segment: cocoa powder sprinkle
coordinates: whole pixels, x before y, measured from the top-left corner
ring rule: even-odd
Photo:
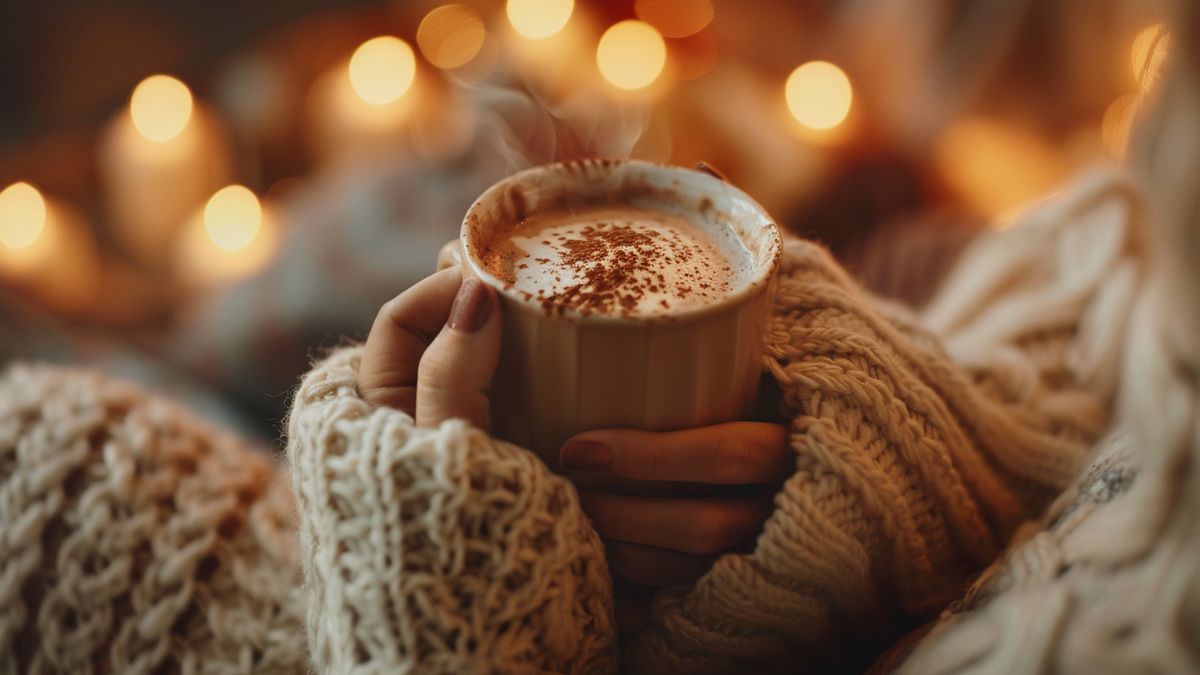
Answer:
[[[547,288],[538,287],[534,298],[548,315],[574,310],[585,316],[599,314],[627,317],[639,311],[656,311],[643,304],[648,299],[654,308],[669,309],[678,304],[689,305],[717,299],[729,293],[735,280],[729,260],[713,243],[698,239],[686,232],[670,229],[670,220],[661,220],[652,214],[628,220],[628,212],[615,211],[603,214],[549,214],[545,220],[552,223],[567,218],[586,220],[589,215],[596,219],[543,233],[537,214],[517,226],[509,239],[488,248],[489,268],[506,281],[517,284],[516,270],[529,270],[531,260],[541,267],[524,273],[546,279]],[[553,256],[532,257],[535,252],[549,251]],[[530,233],[522,240],[522,229]],[[685,222],[680,227],[697,227]]]

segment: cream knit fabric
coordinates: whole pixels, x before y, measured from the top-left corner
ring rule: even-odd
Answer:
[[[44,366],[14,366],[0,376],[0,673],[154,673],[167,671],[187,673],[260,673],[301,671],[306,660],[301,604],[295,596],[299,567],[293,531],[294,514],[288,486],[261,455],[225,433],[201,423],[175,405],[96,374]]]
[[[358,347],[337,351],[303,379],[287,426],[291,495],[265,459],[170,404],[94,375],[46,367],[14,366],[0,380],[0,672],[149,672],[163,667],[186,672],[300,671],[308,662],[320,672],[613,672],[617,663],[610,585],[600,542],[583,515],[573,488],[530,454],[453,420],[436,429],[416,429],[407,414],[366,404],[356,393]],[[995,268],[991,283],[959,283],[961,298],[936,302],[930,320],[965,369],[907,311],[872,300],[817,245],[789,241],[764,365],[781,385],[798,464],[751,554],[725,556],[692,588],[670,589],[657,597],[650,626],[622,647],[623,667],[633,672],[715,672],[838,668],[860,665],[914,617],[930,615],[961,594],[972,574],[992,560],[1022,521],[1034,516],[1071,480],[1088,445],[1104,430],[1113,375],[1098,354],[1120,347],[1107,324],[1123,317],[1125,275],[1104,273],[1133,263],[1127,226],[1131,193],[1119,173],[1097,173],[1015,231],[981,243],[967,259],[1010,251],[1008,276]],[[1106,242],[1092,275],[1077,275],[1071,241]],[[998,311],[1017,297],[1041,312]],[[290,530],[298,515],[299,546]],[[299,598],[291,594],[303,569]]]
[[[983,577],[964,602],[952,608],[902,665],[901,672],[922,675],[956,672],[1194,673],[1200,671],[1200,312],[1200,204],[1196,190],[1200,175],[1200,9],[1195,2],[1179,2],[1171,50],[1177,51],[1158,104],[1143,125],[1134,164],[1151,206],[1142,213],[1146,245],[1152,261],[1147,283],[1138,291],[1131,320],[1127,323],[1119,404],[1120,431],[1112,433],[1076,484],[1057,501],[1044,520],[1045,529],[1030,528],[1022,541]]]
[[[1006,326],[994,345],[996,357],[960,370],[929,333],[898,308],[874,305],[817,245],[789,241],[765,365],[784,390],[798,470],[785,485],[753,554],[724,556],[696,586],[663,592],[657,599],[652,624],[623,650],[624,665],[635,672],[685,672],[834,667],[856,662],[852,649],[884,640],[899,617],[930,614],[961,594],[972,574],[994,559],[1018,525],[1037,514],[1074,476],[1086,450],[1105,428],[1109,374],[1101,361],[1081,359],[1105,340],[1081,328],[1106,300],[1110,317],[1122,314],[1103,273],[1077,279],[1063,248],[1072,237],[1108,237],[1109,269],[1127,260],[1128,190],[1119,173],[1104,173],[1085,182],[1057,215],[1027,225],[1035,231],[1019,243],[1044,294],[1059,298],[1052,319],[1039,314]],[[289,424],[289,453],[299,501],[309,602],[309,633],[317,665],[336,671],[384,666],[438,671],[479,669],[588,671],[612,668],[613,627],[602,550],[568,485],[525,452],[456,423],[419,431],[405,413],[367,405],[355,392],[358,349],[343,350],[313,370],[300,387]]]
[[[1120,322],[1128,306],[1130,275],[1110,273],[1135,263],[1129,220],[1135,206],[1128,184],[1118,171],[1098,171],[1067,192],[1067,196],[1034,211],[1011,231],[980,241],[966,254],[960,270],[983,265],[980,277],[961,271],[952,296],[934,300],[929,324],[941,327],[945,345],[962,348],[961,366],[942,350],[938,339],[900,309],[871,301],[819,247],[789,241],[765,365],[783,388],[798,468],[776,499],[776,509],[751,555],[725,555],[694,588],[665,592],[657,598],[652,626],[638,637],[624,658],[638,672],[718,672],[807,667],[816,672],[856,665],[907,616],[925,615],[958,596],[973,573],[995,557],[1021,522],[1036,515],[1075,475],[1086,451],[1105,429],[1115,361],[1095,357],[1119,353],[1120,343],[1098,316]],[[1092,240],[1105,254],[1094,254],[1087,275],[1079,272],[1073,244]]]
[[[47,367],[11,367],[0,382],[0,672],[300,671],[309,663],[321,672],[612,672],[617,662],[610,584],[601,546],[569,484],[526,452],[453,420],[436,429],[417,429],[405,413],[367,405],[356,393],[358,347],[337,351],[303,379],[287,426],[291,494],[266,459],[170,404],[99,376]],[[798,468],[776,497],[776,509],[751,553],[725,556],[694,587],[669,589],[657,596],[650,625],[622,649],[623,666],[634,672],[818,671],[860,665],[914,618],[937,612],[1073,479],[1088,447],[1106,427],[1125,315],[1138,287],[1138,251],[1130,224],[1138,204],[1121,173],[1102,170],[1032,213],[1012,230],[978,242],[924,318],[872,299],[854,284],[820,247],[788,241],[764,365],[783,392]],[[915,673],[962,661],[942,644],[914,655]],[[1004,619],[1019,629],[1022,609]],[[1176,406],[1157,392],[1145,400]],[[298,515],[299,547],[291,530]]]
[[[367,405],[355,392],[360,348],[337,351],[303,379],[288,423],[288,453],[295,504],[268,460],[168,403],[93,374],[21,365],[6,371],[0,388],[0,672],[300,671],[309,663],[321,672],[612,672],[617,662],[610,584],[600,542],[583,515],[574,490],[530,454],[453,420],[436,429],[417,429],[403,412]],[[623,667],[634,672],[715,672],[858,666],[913,617],[929,615],[960,595],[972,574],[994,558],[1020,523],[1036,514],[1071,480],[1087,447],[1104,430],[1114,375],[1105,354],[1121,345],[1109,325],[1122,319],[1132,282],[1133,255],[1127,227],[1132,195],[1120,174],[1102,171],[1034,215],[1016,230],[980,243],[964,264],[981,266],[1008,252],[983,283],[969,274],[930,309],[931,334],[904,310],[873,301],[816,245],[789,241],[764,365],[782,387],[797,465],[751,554],[725,556],[693,588],[668,589],[656,599],[651,625],[622,648]],[[1101,242],[1106,253],[1079,274],[1072,241]],[[299,547],[290,528],[298,515]],[[302,568],[301,597],[292,595]]]
[[[288,426],[288,452],[300,514],[308,597],[308,632],[314,663],[322,672],[521,673],[547,672],[596,673],[615,671],[616,660],[610,583],[599,539],[583,517],[575,491],[565,479],[552,475],[532,453],[494,440],[454,419],[435,430],[416,429],[410,416],[392,409],[372,407],[358,397],[356,389],[360,348],[337,352],[303,379]]]

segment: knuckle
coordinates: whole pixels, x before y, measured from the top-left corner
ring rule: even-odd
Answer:
[[[456,355],[444,343],[436,342],[423,353],[418,366],[418,385],[424,388],[448,388],[455,375],[457,363]]]
[[[752,483],[759,479],[764,454],[758,445],[745,439],[732,435],[723,435],[716,446],[714,474],[719,481],[733,484]]]
[[[737,538],[738,525],[736,520],[722,504],[707,504],[699,511],[693,521],[693,531],[689,541],[689,547],[688,552],[703,555],[715,554],[735,543]]]

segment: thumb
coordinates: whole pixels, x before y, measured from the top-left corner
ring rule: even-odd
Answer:
[[[475,278],[467,278],[461,284],[446,324],[423,354],[418,367],[416,406],[416,422],[418,426],[433,427],[448,419],[461,418],[480,428],[486,428],[488,407],[486,389],[494,373],[499,356],[501,329],[501,319],[496,291]]]

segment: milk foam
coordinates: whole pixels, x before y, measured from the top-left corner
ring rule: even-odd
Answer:
[[[534,214],[510,232],[504,246],[495,250],[488,268],[518,291],[540,300],[548,312],[576,309],[579,313],[624,316],[648,316],[670,314],[674,310],[714,302],[739,288],[746,276],[749,253],[732,233],[716,237],[681,215],[624,207],[598,207],[575,212],[557,212]]]

